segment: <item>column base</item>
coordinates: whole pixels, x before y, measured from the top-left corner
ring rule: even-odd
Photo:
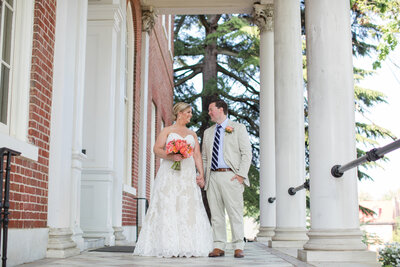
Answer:
[[[95,238],[99,239],[100,238],[104,238],[104,245],[107,246],[114,246],[115,244],[115,239],[114,232],[102,231],[88,231],[84,230],[84,232],[83,236],[85,239],[88,238]]]
[[[67,228],[50,228],[49,231],[48,248],[47,246],[46,257],[49,258],[66,258],[72,256],[79,255],[80,251],[76,244],[72,239],[72,233],[71,229]]]
[[[304,250],[327,251],[366,251],[367,249],[366,245],[362,243],[362,232],[358,229],[319,229],[317,230],[311,230],[308,232],[309,240],[304,246]]]
[[[303,246],[307,241],[278,241],[270,240],[268,243],[268,247],[271,248],[302,248]]]
[[[328,267],[333,266],[347,266],[351,267],[366,266],[381,266],[377,261],[376,256],[377,258],[376,252],[368,251],[314,251],[299,249],[297,258],[302,261],[309,263],[316,266],[324,266]]]
[[[83,233],[79,226],[77,226],[73,228],[73,233],[71,237],[72,240],[76,243],[77,247],[80,251],[83,251],[84,249],[84,244]]]
[[[296,248],[302,248],[305,243],[307,242],[308,238],[306,234],[306,229],[304,228],[276,228],[275,231],[275,235],[273,236],[271,241],[269,241],[268,246],[272,248],[282,247],[287,248],[293,247]]]
[[[259,242],[266,242],[270,241],[275,234],[274,229],[276,228],[274,227],[261,227],[260,225],[259,231],[256,237],[256,241]]]
[[[128,244],[128,240],[127,242],[126,238],[123,233],[123,228],[121,227],[113,227],[114,231],[115,241],[115,245],[117,246],[121,246],[126,245]]]
[[[307,241],[308,239],[306,232],[307,234],[307,232],[305,228],[297,227],[295,228],[276,228],[275,230],[275,234],[272,238],[273,241]]]
[[[298,259],[312,264],[318,266],[336,266],[340,261],[340,266],[381,266],[377,263],[376,252],[368,251],[366,245],[362,243],[361,239],[362,237],[362,232],[358,229],[319,229],[317,230],[310,230],[308,234],[310,240],[304,245],[304,249],[298,250]]]

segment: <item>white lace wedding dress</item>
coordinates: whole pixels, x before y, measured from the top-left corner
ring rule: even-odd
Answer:
[[[212,231],[202,200],[200,189],[196,183],[196,173],[194,159],[191,157],[181,161],[181,170],[173,170],[171,167],[174,161],[166,160],[162,161],[155,180],[149,207],[133,254],[142,256],[175,257],[207,256],[212,249]],[[184,138],[176,133],[170,133],[167,139],[167,143],[174,139],[184,139],[194,147],[195,143],[193,135],[188,135]]]

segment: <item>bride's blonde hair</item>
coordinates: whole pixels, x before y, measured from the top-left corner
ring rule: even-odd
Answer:
[[[176,103],[173,107],[173,120],[176,121],[178,113],[183,111],[190,107],[191,107],[191,105],[183,102],[180,102]]]

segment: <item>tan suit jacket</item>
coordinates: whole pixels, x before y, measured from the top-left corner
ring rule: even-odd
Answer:
[[[244,178],[244,184],[248,186],[250,185],[248,177],[248,174],[251,163],[252,155],[252,150],[248,134],[245,125],[234,121],[228,120],[227,127],[229,126],[233,128],[233,132],[231,133],[224,132],[223,154],[224,160],[234,173]],[[202,154],[205,171],[205,178],[206,182],[205,187],[207,191],[208,187],[211,168],[212,152],[216,125],[214,125],[205,130],[203,138],[203,145]]]

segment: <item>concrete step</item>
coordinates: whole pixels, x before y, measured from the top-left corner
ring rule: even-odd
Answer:
[[[103,247],[105,246],[105,238],[103,237],[99,238],[84,238],[84,251],[86,251],[92,249]]]

